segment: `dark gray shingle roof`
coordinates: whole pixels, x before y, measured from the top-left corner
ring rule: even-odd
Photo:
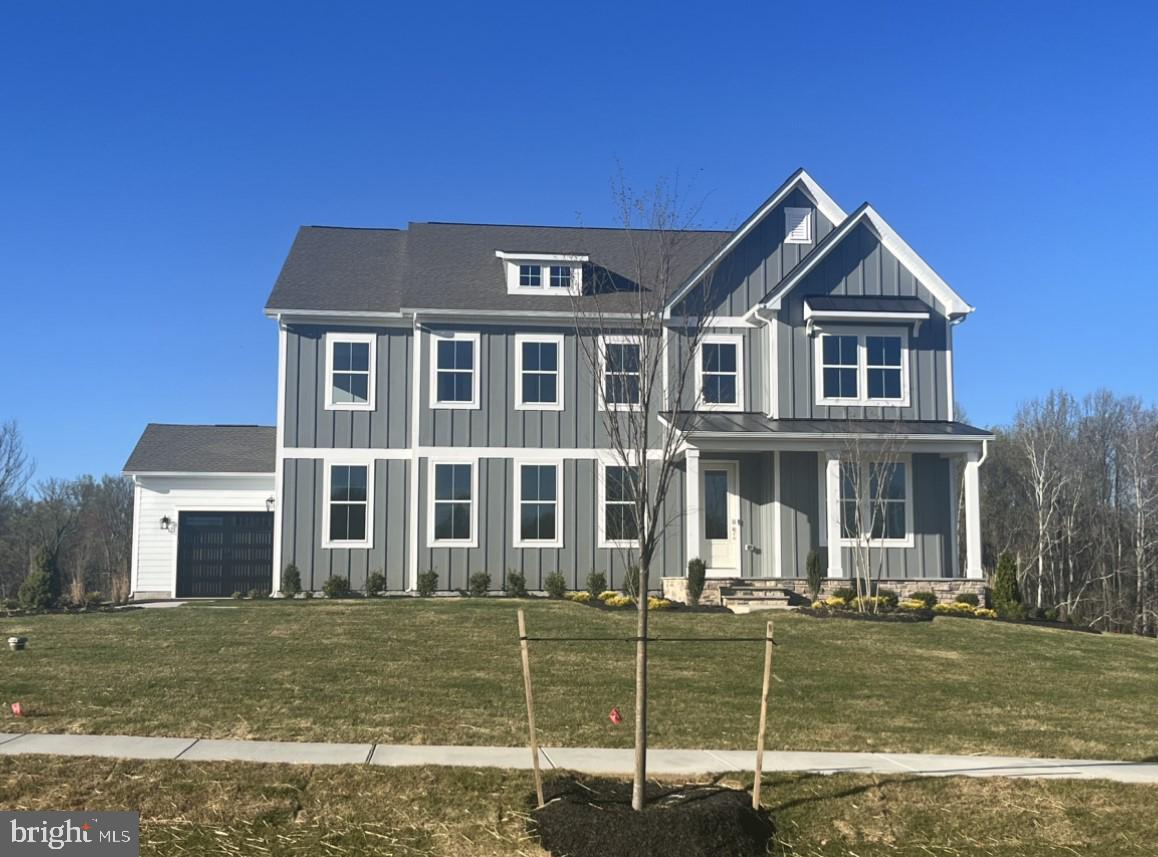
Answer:
[[[890,312],[932,313],[932,308],[918,298],[894,296],[812,295],[805,298],[806,304],[814,310],[823,311]]]
[[[890,434],[923,435],[934,437],[956,437],[983,438],[992,436],[991,432],[958,422],[917,420],[771,419],[762,413],[692,412],[682,411],[663,415],[692,433],[783,434]]]
[[[275,469],[276,447],[276,428],[269,426],[243,425],[178,425],[149,423],[123,468],[128,473],[174,472],[207,473],[273,473]]]
[[[494,251],[587,255],[593,264],[606,267],[622,291],[598,296],[603,311],[629,311],[636,302],[628,280],[637,268],[636,257],[657,258],[660,239],[655,232],[600,228],[431,223],[411,223],[406,231],[391,230],[301,227],[267,303],[267,309],[398,311],[403,308],[570,311],[572,299],[565,295],[507,295],[504,266]],[[721,231],[684,231],[670,247],[672,290],[685,279],[732,233]],[[607,277],[586,278],[590,282],[608,283]]]

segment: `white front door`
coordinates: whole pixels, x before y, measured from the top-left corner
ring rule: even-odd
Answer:
[[[738,483],[738,466],[736,462],[703,461],[701,473],[701,523],[707,575],[714,577],[731,577],[740,575],[740,529]]]

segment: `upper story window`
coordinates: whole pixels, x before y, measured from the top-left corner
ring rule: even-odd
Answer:
[[[430,486],[431,507],[429,513],[431,546],[446,545],[468,547],[477,546],[476,512],[477,462],[443,462],[431,461]]]
[[[579,295],[582,290],[583,266],[590,258],[586,255],[514,252],[497,250],[496,255],[504,264],[508,294],[536,294],[540,295],[559,294]]]
[[[560,505],[562,501],[561,481],[563,468],[561,461],[547,464],[515,463],[515,474],[517,495],[514,519],[515,523],[514,547],[562,547],[562,542]]]
[[[841,466],[840,506],[842,539],[849,542],[866,537],[870,542],[888,545],[905,545],[912,541],[910,462],[906,461],[843,462]]]
[[[375,380],[374,376],[376,345],[376,335],[372,333],[343,333],[331,332],[325,336],[326,378],[325,408],[329,410],[373,410],[375,399]]]
[[[639,468],[607,464],[601,466],[599,535],[601,546],[633,546],[638,539],[639,531],[636,515],[636,497],[639,490]]]
[[[637,408],[641,402],[641,344],[636,338],[604,336],[599,340],[599,365],[603,388],[599,403],[600,410],[625,410]]]
[[[818,405],[879,405],[907,407],[910,399],[907,372],[908,356],[908,334],[906,330],[884,329],[867,329],[858,331],[823,332],[816,337],[816,395]]]
[[[812,214],[812,209],[805,207],[785,207],[785,226],[786,232],[785,243],[794,244],[809,244],[813,243]]]
[[[743,340],[741,335],[710,334],[703,336],[699,348],[699,358],[696,363],[697,387],[699,394],[698,407],[709,410],[743,410],[743,369],[742,354]]]
[[[479,405],[480,377],[479,364],[479,334],[472,332],[442,332],[431,334],[431,407],[477,409]]]
[[[371,505],[372,485],[369,465],[328,464],[325,475],[326,525],[323,547],[368,547],[372,541]]]
[[[563,410],[563,375],[562,368],[563,336],[554,334],[515,334],[515,408],[521,410]]]

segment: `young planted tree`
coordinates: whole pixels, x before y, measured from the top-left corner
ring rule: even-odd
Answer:
[[[905,467],[899,460],[900,445],[897,432],[888,431],[868,436],[850,419],[847,440],[841,455],[840,496],[841,531],[843,537],[852,540],[853,562],[859,609],[863,612],[877,612],[877,603],[871,597],[873,593],[873,580],[879,578],[884,561],[883,541],[904,536],[907,528],[905,517],[907,489]],[[839,546],[830,546],[829,550],[840,550]]]
[[[591,378],[605,444],[613,461],[605,484],[609,510],[605,519],[608,539],[624,545],[620,557],[624,567],[638,566],[635,678],[635,761],[632,807],[643,809],[646,777],[648,680],[648,597],[652,573],[669,519],[666,502],[687,437],[687,422],[675,416],[664,419],[661,413],[699,401],[699,391],[693,389],[702,335],[712,316],[712,269],[700,270],[694,315],[686,311],[673,318],[667,310],[696,265],[710,256],[724,236],[692,229],[697,210],[686,205],[677,187],[662,181],[646,194],[635,194],[620,177],[613,194],[625,249],[608,258],[590,257],[584,268],[582,288],[572,295],[573,323],[582,358]]]

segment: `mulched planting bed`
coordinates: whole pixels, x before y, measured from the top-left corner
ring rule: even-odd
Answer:
[[[764,857],[775,828],[768,812],[752,810],[749,792],[706,785],[668,786],[649,782],[647,790],[648,807],[641,813],[631,809],[631,783],[584,778],[552,780],[544,785],[545,806],[530,811],[529,829],[554,857],[738,857]]]
[[[823,619],[843,619],[867,621],[909,623],[931,621],[934,617],[933,611],[916,611],[869,613],[852,610],[818,610],[811,608],[801,608],[796,611],[801,614]]]

